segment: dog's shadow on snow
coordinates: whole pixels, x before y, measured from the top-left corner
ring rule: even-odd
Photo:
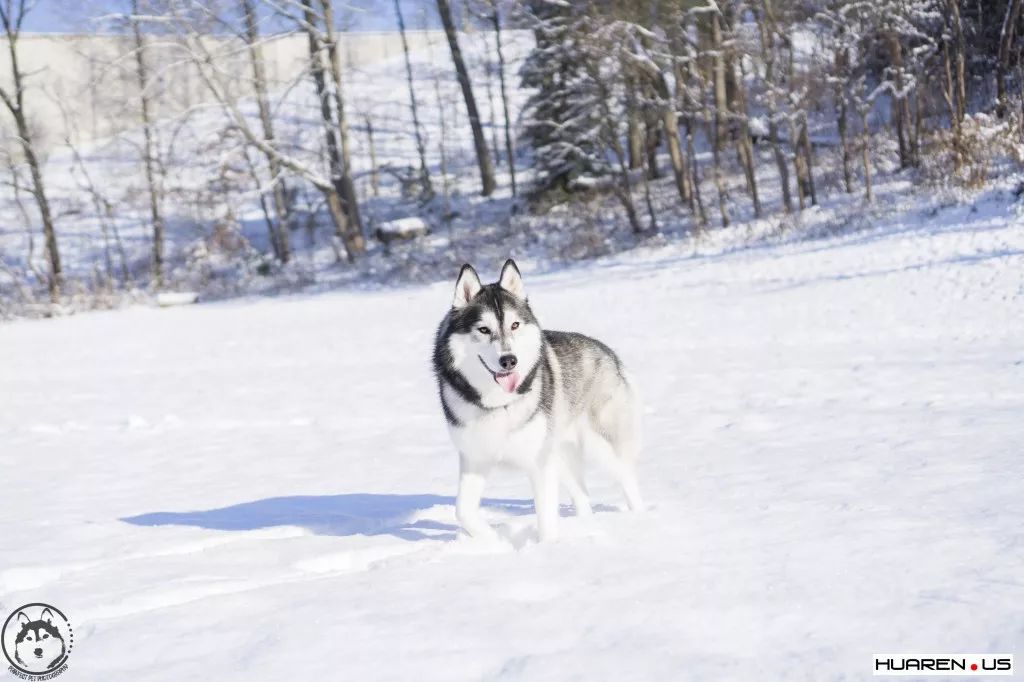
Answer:
[[[226,531],[245,531],[287,526],[302,527],[318,535],[337,536],[366,535],[391,535],[407,541],[455,539],[458,528],[453,524],[420,517],[421,513],[438,506],[455,506],[455,497],[429,494],[395,494],[354,493],[334,495],[274,497],[210,510],[179,512],[154,512],[120,519],[127,523],[139,526],[176,525]],[[534,514],[533,500],[485,498],[482,506],[515,516]]]

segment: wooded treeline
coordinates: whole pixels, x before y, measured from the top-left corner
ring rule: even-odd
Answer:
[[[767,180],[779,188],[781,209],[788,213],[819,203],[818,157],[824,155],[841,165],[842,190],[872,199],[873,157],[877,135],[894,141],[900,168],[920,167],[924,155],[948,167],[948,176],[976,183],[982,179],[985,159],[975,159],[967,118],[975,112],[994,112],[1020,130],[1024,114],[1020,67],[1020,0],[969,2],[961,0],[720,0],[561,3],[538,0],[525,6],[523,15],[536,34],[537,47],[523,69],[523,84],[537,89],[525,111],[524,137],[534,150],[535,193],[568,194],[601,182],[616,194],[634,232],[658,229],[649,198],[649,181],[671,172],[680,203],[691,213],[696,231],[716,220],[727,227],[735,201],[724,178],[735,169],[742,173],[749,210],[758,218],[766,211],[758,186]],[[707,177],[714,191],[702,194],[701,183]]]
[[[629,229],[640,235],[660,229],[655,192],[672,191],[695,232],[733,222],[736,212],[758,218],[770,212],[796,212],[820,202],[822,167],[837,169],[841,190],[871,200],[878,156],[895,154],[900,168],[942,168],[957,182],[983,182],[991,149],[980,147],[979,120],[1020,132],[1024,116],[1021,65],[1021,0],[659,0],[563,2],[559,0],[439,0],[425,3],[445,32],[452,74],[461,94],[460,113],[471,135],[478,189],[483,196],[510,191],[518,204],[544,205],[609,192],[620,204]],[[300,189],[313,189],[334,231],[339,259],[359,260],[373,238],[361,207],[361,196],[377,193],[382,170],[399,177],[405,194],[424,204],[449,199],[450,173],[443,106],[441,140],[427,138],[422,104],[431,86],[414,76],[406,34],[408,5],[396,0],[389,7],[402,40],[411,126],[404,133],[414,144],[417,161],[407,169],[377,168],[373,119],[346,102],[342,6],[334,0],[125,0],[122,14],[105,17],[105,28],[124,37],[124,48],[106,65],[134,81],[134,96],[111,110],[110,116],[134,115],[142,135],[137,145],[151,246],[148,286],[159,291],[166,282],[168,190],[152,96],[163,77],[153,58],[155,47],[190,65],[226,121],[215,154],[237,159],[264,217],[271,260],[287,265],[300,220],[294,200]],[[7,159],[5,186],[26,223],[39,226],[46,271],[35,268],[31,251],[25,261],[56,303],[65,281],[60,224],[51,208],[44,162],[24,100],[32,78],[18,63],[18,46],[30,0],[0,0],[0,14],[10,71],[0,82],[5,137],[16,142]],[[298,153],[294,140],[281,133],[280,97],[268,80],[263,48],[275,32],[300,33],[307,43],[305,77],[315,91],[320,143],[316,158]],[[135,287],[115,224],[118,207],[80,164],[84,190],[102,225],[106,276]],[[487,34],[488,82],[474,82],[463,53],[468,31]],[[530,31],[535,43],[520,70],[508,66],[502,43],[508,30]],[[353,128],[368,139],[372,172],[358,177],[353,170]],[[520,115],[510,107],[510,92],[518,87],[531,93]],[[478,98],[500,99],[485,122]],[[502,166],[508,187],[499,187],[496,165]]]

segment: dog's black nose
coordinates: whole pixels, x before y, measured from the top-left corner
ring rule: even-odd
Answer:
[[[36,648],[33,653],[37,656],[41,656],[43,652],[42,648]]]
[[[515,355],[511,354],[502,355],[499,359],[499,363],[502,369],[506,371],[509,371],[515,368],[517,364],[517,359]]]

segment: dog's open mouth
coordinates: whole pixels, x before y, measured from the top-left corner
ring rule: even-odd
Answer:
[[[508,393],[514,393],[519,385],[520,379],[519,373],[513,370],[505,372],[505,371],[496,372],[490,368],[481,356],[477,356],[481,363],[491,374],[497,384]]]

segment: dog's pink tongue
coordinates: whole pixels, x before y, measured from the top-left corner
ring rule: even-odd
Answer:
[[[502,375],[496,375],[495,378],[497,382],[506,392],[511,393],[515,392],[519,382],[519,376],[517,372],[512,372]]]

